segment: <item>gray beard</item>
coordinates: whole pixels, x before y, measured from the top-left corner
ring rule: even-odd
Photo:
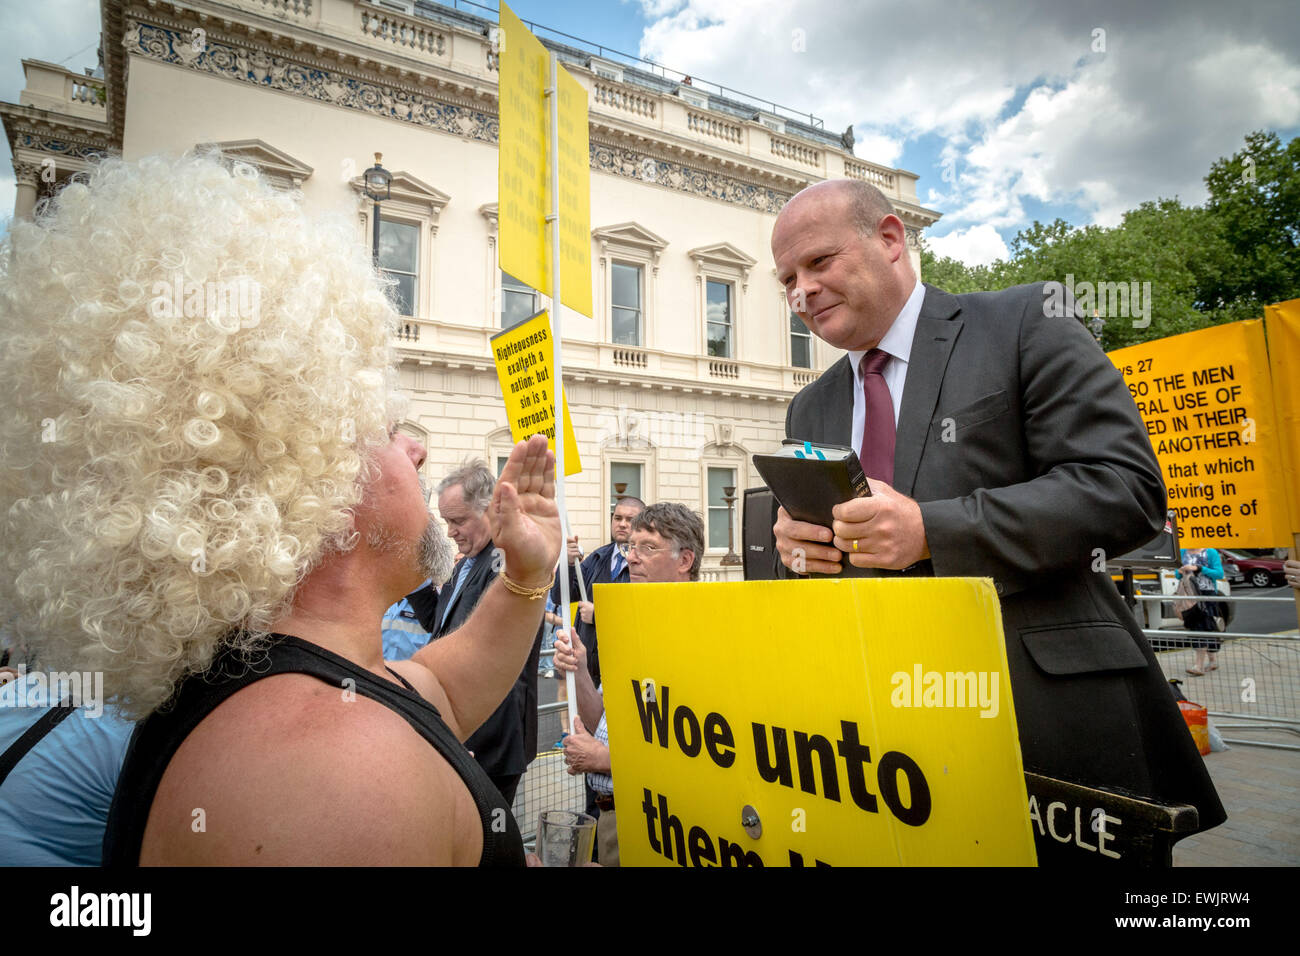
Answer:
[[[430,512],[427,526],[416,546],[400,544],[386,526],[373,526],[367,536],[368,545],[378,551],[406,551],[417,564],[423,577],[430,578],[435,586],[441,586],[450,578],[457,548],[447,535],[441,522]]]
[[[446,534],[442,523],[430,513],[430,520],[420,540],[420,563],[427,577],[431,578],[434,586],[441,587],[450,578],[454,563],[456,548],[453,542]]]

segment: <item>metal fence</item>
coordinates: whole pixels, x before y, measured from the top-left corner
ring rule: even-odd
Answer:
[[[1300,636],[1284,634],[1263,635],[1238,631],[1202,632],[1165,628],[1145,628],[1145,633],[1167,678],[1179,679],[1185,697],[1206,707],[1227,743],[1300,751],[1300,743],[1282,743],[1253,739],[1248,735],[1262,731],[1285,731],[1300,737]],[[1193,674],[1197,649],[1213,650],[1217,649],[1214,668],[1201,675]],[[1293,602],[1292,597],[1219,597],[1215,601],[1248,602]],[[1137,601],[1169,603],[1169,595],[1138,595]]]
[[[586,799],[583,774],[569,775],[565,768],[562,751],[553,745],[560,740],[563,729],[560,715],[568,708],[565,701],[538,706],[538,737],[540,752],[525,772],[516,793],[512,811],[526,843],[531,845],[536,833],[539,814],[546,810],[568,810],[580,812],[585,811]],[[548,658],[553,657],[553,650],[548,648],[541,651],[542,668],[549,666]]]

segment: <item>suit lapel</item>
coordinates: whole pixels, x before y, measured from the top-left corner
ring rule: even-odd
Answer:
[[[821,441],[826,443],[853,446],[852,427],[854,395],[854,379],[852,365],[847,355],[833,366],[830,372],[831,377],[826,386],[830,392],[831,400],[826,404]]]
[[[953,318],[960,312],[960,304],[956,297],[928,285],[912,343],[898,425],[895,450],[894,487],[905,495],[912,495],[920,462],[928,436],[929,428],[954,344],[963,326],[962,320]]]

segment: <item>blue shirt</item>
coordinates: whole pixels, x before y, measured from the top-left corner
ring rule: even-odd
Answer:
[[[409,659],[416,652],[428,644],[430,635],[419,622],[408,599],[404,598],[387,609],[383,619],[382,628],[384,659],[392,661]]]
[[[25,866],[100,866],[107,817],[134,724],[101,707],[86,704],[58,724],[22,758],[0,787],[0,864]],[[34,671],[0,688],[0,753],[8,748],[45,713],[49,698],[45,691],[48,675]]]

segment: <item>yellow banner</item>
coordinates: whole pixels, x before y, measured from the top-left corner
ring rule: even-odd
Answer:
[[[542,312],[532,318],[492,337],[491,342],[497,375],[502,391],[513,440],[517,442],[539,433],[547,434],[549,447],[554,451],[554,378],[552,372],[552,335],[547,313]],[[581,472],[581,462],[574,434],[566,394],[564,405],[565,476]]]
[[[1119,350],[1108,354],[1126,380],[1163,471],[1168,493],[1168,507],[1177,514],[1179,539],[1182,547],[1276,547],[1287,539],[1287,528],[1267,353],[1262,320],[1248,320],[1204,329]]]
[[[545,90],[549,83],[549,53],[504,3],[500,5],[499,112],[499,209],[501,268],[518,280],[551,296],[551,262],[548,256],[546,217],[550,214],[549,139],[550,122]],[[580,83],[562,68],[558,67],[558,104],[560,209],[561,303],[586,316],[592,316],[590,209],[590,172],[587,93]]]
[[[602,669],[617,813],[620,860],[626,865],[747,866],[883,865],[1033,865],[1036,859],[997,597],[988,579],[870,579],[598,586]]]
[[[1282,486],[1289,499],[1289,532],[1300,535],[1300,298],[1265,307],[1265,320],[1274,390],[1275,411],[1282,466]],[[1280,540],[1278,544],[1292,544]]]
[[[558,70],[559,112],[558,116],[559,144],[561,283],[563,305],[588,317],[592,316],[591,238],[590,219],[590,176],[588,104],[586,89],[561,66]]]
[[[546,49],[503,2],[499,10],[499,197],[500,259],[502,271],[548,296],[550,292],[550,264],[546,252],[546,218],[548,211],[547,139],[549,124],[544,92],[548,82],[549,62]]]

